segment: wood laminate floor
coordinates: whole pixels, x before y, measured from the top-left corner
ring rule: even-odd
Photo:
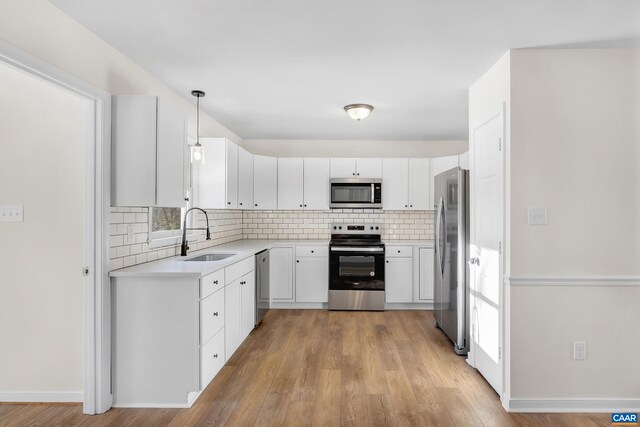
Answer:
[[[113,409],[100,416],[82,416],[80,405],[23,404],[0,404],[0,426],[294,426],[318,425],[331,426],[527,426],[555,426],[564,427],[587,426],[610,426],[609,414],[509,414],[502,408],[497,395],[477,372],[466,364],[465,359],[454,354],[450,343],[441,332],[433,327],[431,312],[421,311],[353,312],[332,312],[317,310],[272,310],[251,334],[190,409]]]

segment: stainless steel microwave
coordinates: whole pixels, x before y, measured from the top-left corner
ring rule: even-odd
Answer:
[[[330,179],[330,208],[337,208],[378,209],[382,209],[382,179],[352,178],[345,178],[343,179]]]

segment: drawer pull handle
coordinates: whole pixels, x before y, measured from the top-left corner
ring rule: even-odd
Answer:
[[[314,253],[314,250],[311,250],[311,253]]]
[[[218,358],[218,354],[214,354],[213,357],[214,358]]]
[[[219,312],[215,312],[214,311],[213,316],[219,316]]]
[[[396,252],[401,253],[401,251],[399,250]]]
[[[214,280],[213,283],[214,284],[218,284],[218,280]]]

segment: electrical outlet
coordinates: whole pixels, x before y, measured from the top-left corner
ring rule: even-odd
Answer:
[[[546,208],[533,208],[529,207],[528,210],[528,225],[547,225],[547,213]]]
[[[23,205],[4,205],[0,207],[0,222],[23,222]]]
[[[583,361],[587,359],[587,346],[586,342],[574,342],[574,354],[573,356],[574,360],[578,360]]]

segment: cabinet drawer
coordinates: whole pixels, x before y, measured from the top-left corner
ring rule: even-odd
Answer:
[[[209,296],[200,302],[200,343],[203,344],[205,343],[224,326],[224,310],[225,308],[224,289],[220,289],[220,290]]]
[[[207,297],[223,287],[225,285],[224,274],[224,269],[220,270],[205,276],[201,278],[200,285],[200,298],[203,299]]]
[[[222,329],[204,345],[200,348],[200,389],[203,390],[209,384],[225,363],[224,356],[224,329]]]
[[[328,257],[328,246],[296,246],[296,257]]]
[[[254,270],[255,260],[254,256],[251,256],[230,266],[225,268],[225,277],[226,285],[230,283],[253,270]]]
[[[394,246],[386,245],[385,252],[385,257],[413,257],[413,246]]]

